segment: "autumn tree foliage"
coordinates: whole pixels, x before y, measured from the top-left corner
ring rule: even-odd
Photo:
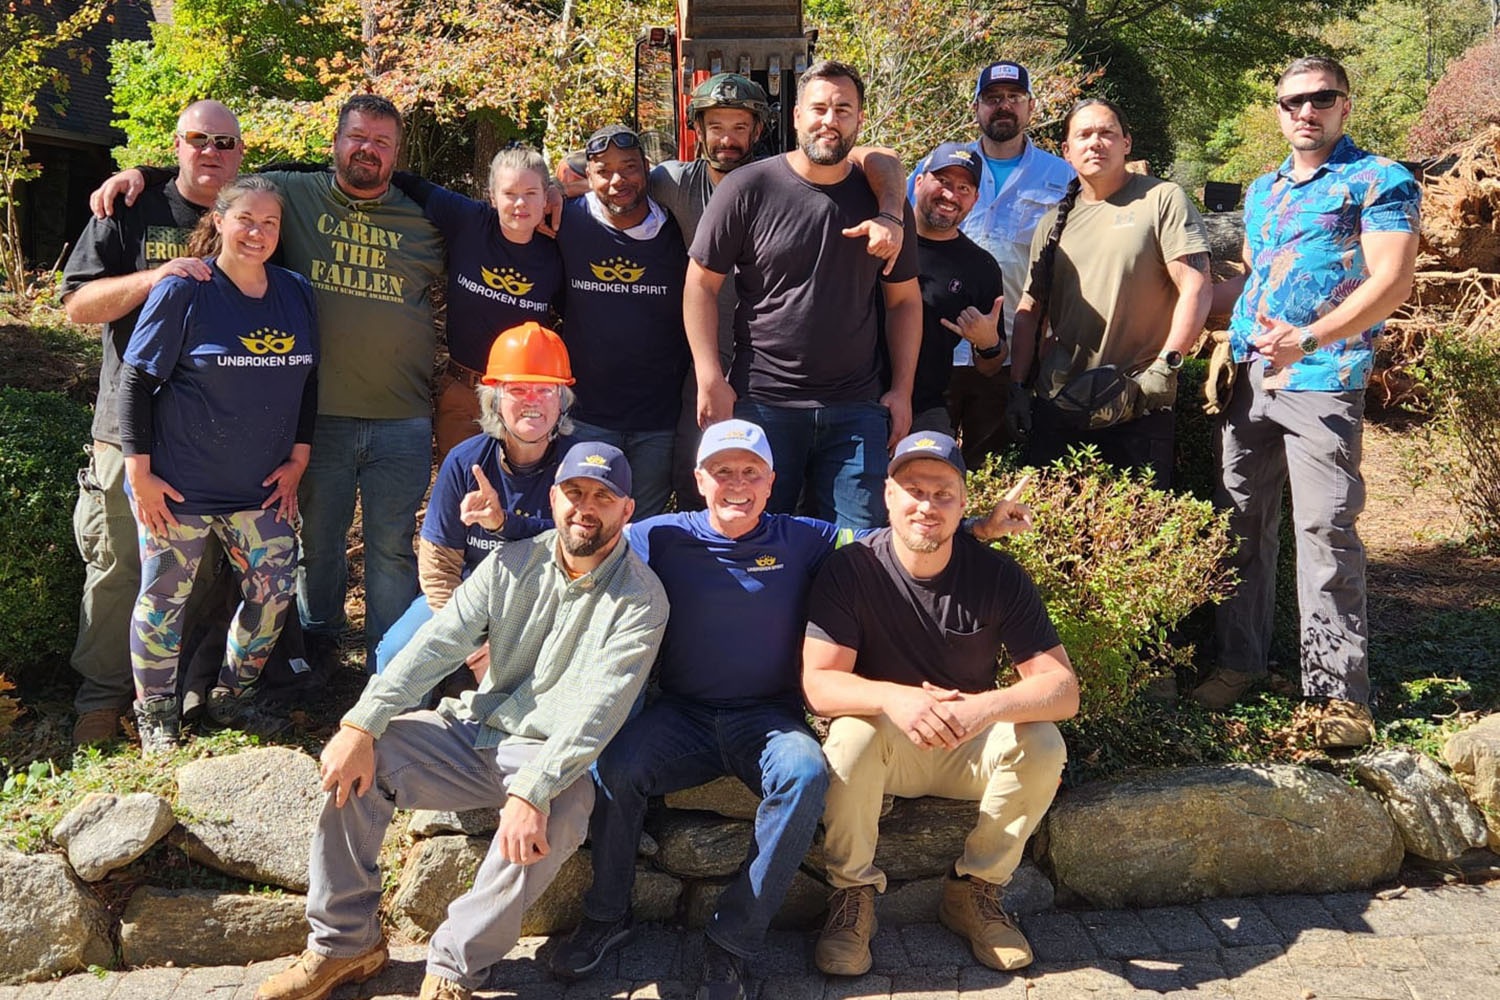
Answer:
[[[1500,31],[1496,31],[1452,63],[1441,79],[1430,91],[1425,109],[1408,136],[1409,154],[1419,157],[1431,156],[1471,137],[1491,124],[1500,124]]]

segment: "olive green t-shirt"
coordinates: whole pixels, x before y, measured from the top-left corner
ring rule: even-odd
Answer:
[[[1052,346],[1043,359],[1037,386],[1043,397],[1053,397],[1067,381],[1089,369],[1112,363],[1131,373],[1145,367],[1157,356],[1166,340],[1178,294],[1166,268],[1167,261],[1209,249],[1202,219],[1178,184],[1133,173],[1122,188],[1103,202],[1087,203],[1080,197],[1067,219],[1056,255],[1048,311]],[[1058,210],[1054,205],[1037,225],[1030,250],[1033,267],[1042,252]]]
[[[321,347],[318,414],[378,419],[430,416],[429,386],[437,347],[428,286],[444,269],[444,243],[419,206],[393,187],[378,199],[353,200],[336,186],[332,173],[267,172],[286,199],[281,242],[284,265],[309,278],[316,296]]]

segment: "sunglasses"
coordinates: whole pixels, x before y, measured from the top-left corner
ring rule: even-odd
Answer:
[[[588,140],[585,147],[585,156],[590,157],[602,154],[611,143],[621,150],[640,148],[640,138],[632,132],[619,132],[603,136],[594,137]]]
[[[1313,92],[1285,96],[1278,98],[1276,102],[1283,111],[1289,114],[1296,114],[1302,109],[1303,105],[1310,102],[1316,110],[1326,110],[1334,106],[1337,100],[1346,96],[1344,92],[1334,89],[1326,89]]]
[[[215,149],[222,151],[232,151],[243,141],[237,136],[228,134],[208,133],[197,131],[184,131],[176,133],[184,142],[196,149],[202,150],[212,143]]]

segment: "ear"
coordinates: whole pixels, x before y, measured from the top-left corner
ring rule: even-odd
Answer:
[[[695,485],[700,495],[706,500],[708,496],[709,485],[712,481],[710,475],[700,466],[696,466],[693,471]]]
[[[1127,156],[1131,153],[1133,146],[1133,137],[1128,133],[1123,136],[1124,144],[1124,151]]]
[[[624,499],[622,525],[628,523],[632,520],[636,507],[635,499],[628,497]]]

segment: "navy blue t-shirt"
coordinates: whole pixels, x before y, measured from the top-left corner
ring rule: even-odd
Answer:
[[[708,703],[741,703],[775,699],[800,699],[800,667],[807,598],[815,573],[837,542],[838,529],[828,522],[777,514],[763,514],[757,528],[737,539],[728,539],[711,527],[706,511],[659,515],[628,526],[630,543],[662,581],[672,609],[659,659],[661,689],[667,693]]]
[[[555,241],[538,233],[526,244],[511,243],[504,235],[494,206],[433,185],[426,194],[424,212],[439,230],[447,243],[448,278],[447,293],[447,343],[450,357],[459,364],[474,371],[484,372],[492,342],[500,332],[530,320],[548,326],[551,307],[559,300],[563,281],[562,263]]]
[[[561,458],[574,443],[571,437],[556,438],[540,462],[525,466],[510,466],[505,460],[500,441],[482,432],[456,445],[445,458],[435,479],[420,536],[431,543],[464,552],[464,577],[505,540],[531,537],[553,526],[548,493]],[[500,496],[507,517],[500,531],[494,533],[478,525],[464,525],[458,516],[463,497],[479,486],[471,468],[477,464]]]
[[[305,277],[277,266],[267,266],[268,286],[263,298],[246,297],[215,264],[210,282],[170,277],[158,283],[148,296],[122,359],[164,382],[153,398],[152,471],[185,496],[184,502],[166,501],[173,513],[211,515],[258,509],[272,491],[260,483],[292,453],[305,381],[318,361],[316,311],[312,291]]]
[[[682,299],[687,263],[686,249],[676,223],[668,218],[654,238],[640,241],[594,219],[582,197],[566,202],[558,240],[567,280],[562,336],[569,350],[578,401],[572,414],[579,420],[618,432],[668,430],[675,428],[690,357],[684,329]]]

